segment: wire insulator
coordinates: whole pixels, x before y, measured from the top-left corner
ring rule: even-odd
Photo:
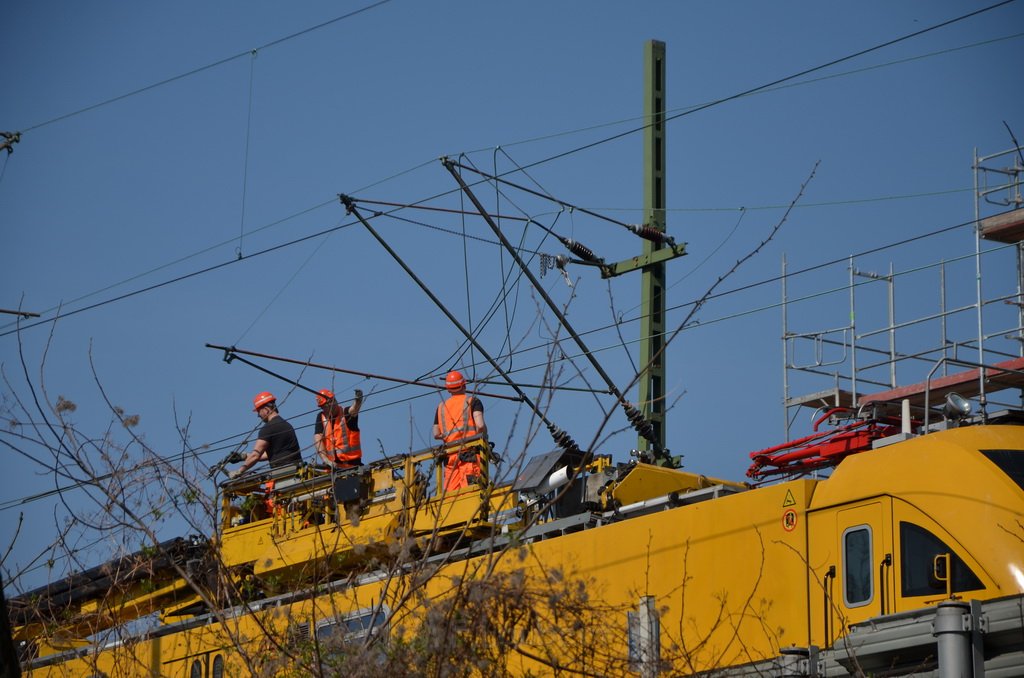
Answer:
[[[582,452],[573,438],[566,432],[553,425],[549,424],[548,429],[555,443],[566,452],[578,454],[582,454]]]
[[[567,249],[581,259],[589,263],[600,264],[604,264],[604,259],[596,256],[591,249],[580,243],[571,239],[561,238],[560,240]]]
[[[660,244],[667,244],[671,246],[675,246],[675,241],[673,237],[663,232],[648,225],[633,225],[631,224],[626,226],[630,231],[639,236],[650,241]]]
[[[351,214],[355,207],[354,200],[350,196],[343,194],[338,194],[339,200],[345,207],[347,214]]]
[[[624,412],[636,431],[647,440],[657,447],[660,447],[655,437],[655,432],[652,423],[644,417],[644,416],[639,410],[629,403],[623,403],[622,405]]]

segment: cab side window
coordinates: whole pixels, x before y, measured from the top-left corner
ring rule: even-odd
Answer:
[[[873,599],[872,535],[870,526],[865,525],[848,528],[843,534],[843,584],[844,602],[847,607],[859,607],[867,604]]]
[[[946,582],[934,578],[934,558],[938,555],[949,554],[953,593],[981,589],[983,584],[964,562],[943,541],[927,530],[915,524],[907,522],[900,522],[901,584],[901,593],[903,597],[932,596],[946,591]]]

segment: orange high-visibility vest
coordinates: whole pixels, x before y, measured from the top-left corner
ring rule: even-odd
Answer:
[[[438,406],[437,421],[445,444],[476,436],[479,432],[472,414],[473,397],[463,394],[452,395]],[[448,455],[444,480],[444,491],[449,492],[468,487],[472,478],[480,479],[481,471],[479,461],[475,453],[464,452],[453,450]],[[463,459],[463,454],[471,455],[469,459]]]
[[[346,416],[343,410],[339,407],[337,417],[331,418],[321,414],[324,431],[325,450],[334,452],[335,461],[339,464],[352,465],[361,463],[361,448],[360,431],[351,429],[347,424]]]
[[[474,397],[463,394],[452,395],[438,406],[437,421],[445,443],[448,443],[477,435],[478,431],[471,410]]]

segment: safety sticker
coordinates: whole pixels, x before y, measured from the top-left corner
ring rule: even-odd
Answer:
[[[797,513],[794,509],[790,509],[785,511],[782,518],[782,522],[784,530],[791,533],[797,526]]]
[[[795,506],[796,504],[795,498],[793,496],[791,490],[787,490],[787,492],[783,503],[783,507],[791,506]]]

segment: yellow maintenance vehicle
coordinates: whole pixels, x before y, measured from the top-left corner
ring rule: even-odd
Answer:
[[[987,364],[943,355],[924,381],[862,394],[854,371],[851,390],[835,388],[798,398],[786,392],[786,407],[815,407],[812,433],[751,453],[748,480],[735,482],[684,471],[663,454],[634,450],[628,462],[613,462],[615,450],[582,450],[551,425],[556,448],[523,461],[508,480],[497,481],[498,452],[483,436],[389,457],[344,472],[305,464],[243,476],[221,483],[216,534],[168,541],[9,599],[9,616],[24,673],[31,676],[159,676],[189,678],[256,675],[767,676],[949,675],[1024,676],[1024,410],[993,406],[992,394],[1024,389],[1024,356],[991,352]],[[476,484],[453,492],[443,492],[442,471],[449,454],[475,455],[483,471]],[[1018,245],[1024,235],[1024,209],[985,233]],[[810,334],[817,346],[828,343],[824,333]]]
[[[827,664],[857,670],[933,669],[944,639],[928,631],[919,644],[873,641],[872,634],[911,628],[924,617],[931,628],[948,609],[959,645],[980,644],[982,660],[1024,670],[1021,617],[1024,586],[1024,431],[1019,412],[913,436],[897,433],[875,438],[875,448],[844,457],[827,480],[804,478],[755,488],[636,461],[614,466],[605,457],[571,458],[558,451],[532,459],[513,483],[431,495],[444,449],[432,449],[337,475],[307,467],[225,483],[220,531],[212,541],[181,540],[79,576],[12,600],[12,616],[29,676],[210,676],[284,673],[319,646],[319,666],[328,666],[337,648],[374,639],[383,644],[421,636],[437,601],[462,596],[468,580],[505,582],[512,590],[487,593],[498,612],[523,601],[530,614],[488,617],[488,623],[506,623],[511,648],[501,666],[513,675],[697,673],[730,668],[766,670],[801,660],[808,676]],[[160,626],[107,644],[83,641],[157,610]],[[480,439],[471,443],[485,460],[491,449]]]

